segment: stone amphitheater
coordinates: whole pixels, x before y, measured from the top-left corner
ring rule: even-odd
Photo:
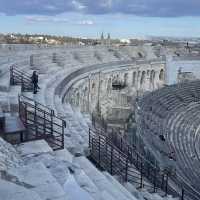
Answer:
[[[200,199],[199,175],[199,120],[198,116],[199,100],[199,81],[182,83],[166,87],[168,69],[165,67],[171,64],[166,61],[166,55],[172,55],[170,48],[166,50],[160,47],[154,47],[149,45],[116,47],[108,46],[52,46],[22,45],[0,45],[0,111],[6,116],[19,116],[19,101],[20,97],[41,105],[53,110],[54,115],[63,120],[67,126],[63,126],[63,136],[64,144],[60,150],[54,150],[47,140],[40,139],[12,145],[5,140],[0,138],[0,200],[80,200],[130,200],[168,200],[177,199],[196,200]],[[125,135],[125,130],[128,125],[127,120],[133,112],[137,127],[137,131],[133,133],[141,140],[133,149],[140,167],[133,165],[132,145],[125,143],[128,148],[128,153],[122,147],[122,141],[120,148],[108,142],[107,135],[91,136],[89,130],[100,131],[101,123],[94,127],[93,119],[106,122],[106,131],[113,134],[113,130],[119,130],[121,138]],[[35,69],[39,75],[39,91],[36,95],[31,91],[23,90],[24,76],[30,77]],[[14,84],[11,80],[11,68],[20,71],[21,82]],[[177,171],[171,175],[171,170],[162,175],[155,173],[152,179],[149,175],[157,171],[157,166],[161,172],[170,167]],[[144,161],[147,153],[154,157],[154,162],[146,161],[150,167],[155,164],[156,168],[146,168]],[[111,161],[107,157],[107,151],[111,151]],[[171,152],[175,155],[175,159],[168,158]],[[108,170],[107,165],[111,166],[111,171]],[[185,53],[184,47],[180,52]],[[101,144],[101,139],[106,142]],[[115,85],[118,89],[112,89]],[[125,166],[121,163],[126,162]]]

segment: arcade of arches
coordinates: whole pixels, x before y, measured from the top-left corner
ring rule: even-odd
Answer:
[[[92,114],[101,118],[106,123],[107,127],[115,127],[123,130],[126,125],[126,122],[131,114],[134,110],[135,104],[137,97],[144,94],[159,88],[164,85],[165,77],[165,65],[162,63],[158,63],[152,64],[147,65],[139,66],[127,66],[127,68],[119,68],[112,70],[106,70],[99,72],[91,72],[88,77],[75,82],[71,87],[66,96],[66,101],[70,102],[73,106],[79,107],[82,113],[87,113]],[[119,89],[113,88],[114,83],[118,84],[118,86],[122,85],[125,87],[119,87]]]

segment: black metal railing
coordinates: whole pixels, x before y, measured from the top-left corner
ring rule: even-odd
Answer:
[[[27,129],[27,133],[24,139],[27,141],[42,139],[46,140],[53,150],[57,150],[65,148],[64,147],[64,129],[66,126],[66,122],[63,120],[55,116],[54,111],[47,107],[31,99],[21,95],[20,97],[19,95],[19,115],[22,121]]]
[[[107,126],[103,126],[104,122],[103,124],[96,120],[94,117],[92,123],[95,130],[95,133],[98,134],[106,136],[112,143],[114,145],[118,148],[124,153],[127,154],[128,151],[134,151],[137,155],[139,157],[145,162],[147,166],[150,164],[155,167],[159,167],[157,165],[156,159],[152,157],[153,156],[148,154],[146,155],[143,148],[144,147],[139,146],[135,143],[130,144],[126,137],[122,136],[119,132],[113,131],[107,131]],[[173,193],[178,193],[178,196],[180,196],[180,199],[190,199],[199,200],[200,198],[200,192],[198,191],[193,187],[188,184],[187,181],[182,178],[175,169],[166,166],[165,170],[170,174],[170,179],[175,183],[176,187],[181,188],[182,188],[181,191],[176,189]],[[172,187],[171,190],[173,190]]]
[[[146,188],[152,191],[150,192],[155,192],[160,189],[164,190],[166,195],[168,194],[168,187],[166,187],[168,184],[168,174],[163,172],[161,173],[159,169],[150,166],[147,166],[136,154],[135,157],[131,151],[127,154],[123,152],[119,149],[112,143],[110,139],[102,135],[94,133],[90,128],[89,135],[89,145],[91,152],[91,158],[102,168],[109,171],[112,175],[116,175],[120,176],[122,180],[127,182],[133,183],[139,187],[137,188]],[[147,181],[146,175],[146,171],[149,179]],[[149,181],[151,178],[152,182]],[[163,181],[158,181],[161,179]],[[148,167],[148,170],[145,169]]]
[[[117,175],[121,177],[125,181],[136,184],[141,188],[147,188],[151,192],[163,191],[163,195],[171,195],[177,197],[181,200],[198,200],[199,198],[198,194],[193,193],[193,189],[188,185],[184,185],[179,176],[172,172],[167,170],[161,170],[158,166],[154,166],[151,162],[147,160],[133,147],[129,146],[119,135],[118,139],[109,136],[104,133],[97,130],[89,129],[89,144],[91,155],[91,159],[96,162],[99,167],[109,172],[113,175]]]
[[[31,78],[31,75],[25,72],[18,69],[16,68],[18,67],[12,66],[10,68],[10,84],[13,85],[21,85],[22,89],[22,91],[33,91],[33,86]]]

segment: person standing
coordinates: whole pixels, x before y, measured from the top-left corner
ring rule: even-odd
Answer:
[[[39,89],[38,82],[38,76],[36,71],[33,71],[32,77],[31,78],[33,86],[33,93],[36,94],[37,94],[37,89]]]

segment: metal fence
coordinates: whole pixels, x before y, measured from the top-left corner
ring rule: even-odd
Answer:
[[[27,133],[25,137],[25,141],[28,141],[42,139],[46,140],[53,150],[57,150],[65,148],[64,147],[64,129],[66,125],[65,121],[59,118],[54,115],[54,111],[43,105],[31,99],[21,95],[20,97],[19,95],[19,115],[22,121],[27,129]]]
[[[21,85],[22,89],[22,91],[33,91],[33,85],[31,79],[31,75],[25,72],[18,69],[14,66],[11,66],[10,69],[10,84],[13,85]]]
[[[152,192],[159,192],[163,194],[163,196],[170,195],[177,197],[181,200],[199,200],[199,195],[194,192],[193,188],[188,185],[183,184],[179,176],[167,170],[161,170],[158,166],[154,166],[151,162],[146,159],[138,152],[136,148],[132,147],[125,141],[119,136],[115,138],[105,134],[104,132],[100,132],[96,130],[90,129],[89,132],[89,145],[91,153],[91,159],[101,168],[109,172],[113,175],[117,175],[121,177],[123,181],[127,181],[136,185],[140,188],[145,188]]]

